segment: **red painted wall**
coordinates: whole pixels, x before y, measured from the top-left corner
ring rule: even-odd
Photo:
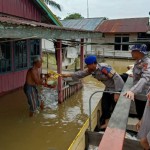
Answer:
[[[34,2],[33,4],[32,0],[0,0],[0,13],[8,14],[14,16],[21,17],[23,18],[32,20],[37,21],[41,21],[41,12],[36,8]]]
[[[6,73],[0,74],[0,95],[6,92],[8,92],[16,89],[23,86],[25,82],[27,70],[29,69],[27,69],[19,71],[15,71],[14,68],[14,50],[12,45],[14,44],[12,43],[11,42],[12,58],[12,72],[8,72]],[[29,56],[30,50],[29,45],[27,46],[28,52],[28,68],[29,66],[29,62],[30,64],[29,58],[30,60],[30,54]],[[41,52],[41,45],[42,43],[40,39],[40,41],[40,54]],[[29,40],[27,43],[29,44]]]
[[[21,71],[9,73],[1,75],[0,76],[0,93],[7,92],[23,86],[25,82],[25,79],[27,70],[23,70],[25,71]]]

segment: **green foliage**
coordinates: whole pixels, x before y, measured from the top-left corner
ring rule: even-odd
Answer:
[[[59,4],[52,0],[44,0],[44,1],[46,4],[51,6],[61,11],[61,6]]]
[[[74,13],[69,15],[65,18],[64,19],[64,20],[71,19],[76,19],[85,18],[80,14],[78,13]]]
[[[58,16],[54,14],[57,19],[61,20],[61,17]]]

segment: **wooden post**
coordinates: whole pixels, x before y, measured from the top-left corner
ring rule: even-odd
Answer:
[[[61,40],[57,40],[56,48],[57,56],[57,71],[60,75],[62,72],[62,45]],[[62,86],[62,77],[58,77],[58,103],[62,103],[63,101],[63,92],[62,89],[63,91]]]
[[[81,39],[80,53],[80,70],[84,70],[84,46],[83,45],[84,39]]]

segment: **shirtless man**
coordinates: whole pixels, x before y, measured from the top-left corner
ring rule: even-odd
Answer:
[[[40,74],[38,69],[41,68],[42,64],[42,61],[40,57],[36,57],[34,60],[33,65],[33,67],[28,70],[26,77],[26,81],[24,87],[24,91],[27,97],[29,106],[30,106],[29,116],[32,117],[38,107],[40,106],[41,109],[43,109],[43,102],[41,102],[41,105],[38,98],[38,91],[36,87],[38,85],[42,85],[42,81],[43,82],[41,78],[40,79]]]

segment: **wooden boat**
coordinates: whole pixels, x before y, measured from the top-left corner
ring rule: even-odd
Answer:
[[[136,139],[131,139],[125,138],[126,132],[126,130],[135,131],[135,124],[130,124],[130,121],[128,121],[128,117],[131,104],[131,100],[124,100],[127,99],[123,96],[124,92],[132,86],[132,78],[129,77],[123,89],[119,99],[111,117],[108,126],[105,131],[105,133],[97,132],[93,131],[98,124],[100,115],[100,101],[95,108],[91,113],[91,118],[86,120],[86,121],[81,129],[73,141],[68,149],[69,150],[123,150],[131,150],[135,149],[138,150],[142,150],[142,148],[140,145],[139,141]],[[93,147],[93,149],[90,148],[91,144]],[[90,120],[91,122],[88,121]]]

